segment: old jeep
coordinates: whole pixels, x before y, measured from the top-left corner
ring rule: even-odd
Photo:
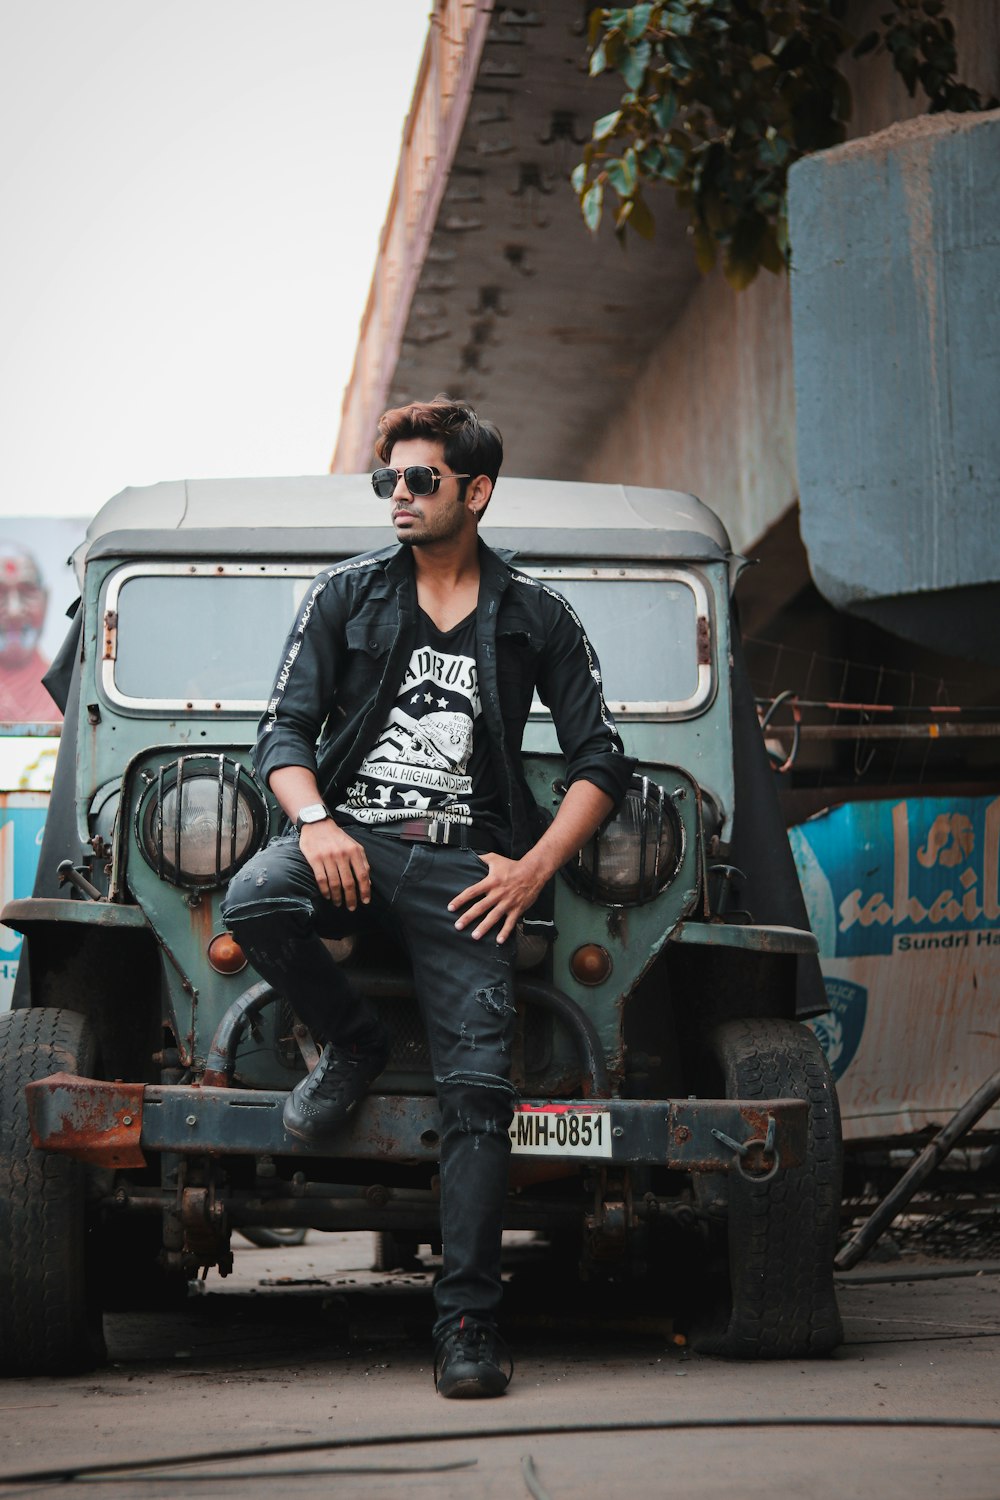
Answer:
[[[27,939],[14,1010],[0,1018],[0,1359],[8,1372],[81,1369],[104,1356],[103,1309],[182,1286],[202,1267],[229,1271],[234,1228],[372,1229],[397,1248],[436,1240],[438,1119],[427,1054],[405,958],[387,942],[342,942],[335,953],[379,1007],[393,1039],[390,1065],[331,1153],[319,1156],[283,1133],[281,1103],[317,1050],[284,999],[255,978],[219,917],[226,883],[281,821],[271,796],[253,777],[248,751],[294,609],[320,567],[388,541],[387,521],[363,477],[168,483],[121,493],[97,514],[78,558],[83,597],[60,665],[66,718],[34,896],[8,903],[1,918]],[[638,770],[622,809],[552,884],[550,911],[520,936],[517,982],[516,1111],[507,1226],[534,1229],[590,1280],[636,1276],[675,1293],[674,1309],[701,1349],[732,1357],[801,1356],[828,1352],[841,1338],[831,1273],[842,1170],[838,1116],[830,1075],[814,1036],[795,1017],[809,1012],[815,955],[731,618],[731,590],[740,565],[717,518],[695,498],[676,492],[503,479],[485,539],[566,594],[580,611],[601,657],[606,691]],[[560,751],[544,703],[534,703],[525,743],[526,766],[539,808],[553,810],[562,794]]]

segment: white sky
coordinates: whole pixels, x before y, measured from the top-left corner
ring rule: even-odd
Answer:
[[[427,0],[0,0],[0,199],[5,227],[0,256],[0,516],[89,515],[123,486],[179,477],[322,472],[328,468],[428,21]]]

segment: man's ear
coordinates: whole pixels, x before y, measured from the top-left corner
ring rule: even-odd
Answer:
[[[485,475],[478,475],[470,483],[468,493],[468,502],[470,507],[477,519],[481,517],[490,500],[493,488],[493,482]]]

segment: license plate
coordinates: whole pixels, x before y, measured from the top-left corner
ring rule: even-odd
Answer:
[[[612,1157],[611,1117],[609,1111],[570,1105],[551,1104],[540,1106],[521,1105],[516,1111],[510,1129],[513,1153],[558,1157],[577,1156],[588,1158]]]

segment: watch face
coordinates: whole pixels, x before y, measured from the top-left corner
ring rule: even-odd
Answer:
[[[321,821],[330,816],[324,804],[313,804],[301,808],[296,821],[299,825]]]

